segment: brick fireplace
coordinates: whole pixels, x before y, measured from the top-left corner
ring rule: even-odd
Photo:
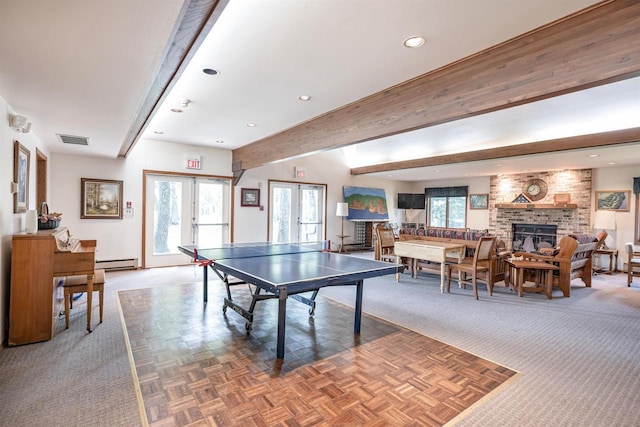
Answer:
[[[580,233],[591,233],[590,226],[592,169],[576,170],[492,176],[490,182],[489,204],[490,208],[489,231],[507,244],[508,249],[512,249],[513,235],[513,224],[528,224],[553,225],[557,226],[557,242],[561,237],[575,232]],[[570,203],[577,206],[570,208],[544,208],[540,207],[520,208],[496,208],[497,204],[513,202],[523,191],[524,182],[532,178],[541,179],[546,182],[548,189],[547,195],[542,199],[537,201],[532,205],[554,204],[554,195],[561,194],[569,194],[571,198]]]

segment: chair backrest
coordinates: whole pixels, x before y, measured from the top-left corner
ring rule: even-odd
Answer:
[[[490,261],[495,252],[496,236],[486,236],[480,238],[476,247],[474,255],[474,264],[485,261]]]
[[[395,237],[392,229],[381,228],[377,228],[377,230],[381,248],[393,248],[395,243]]]
[[[629,242],[628,241],[625,245],[625,250],[628,255],[629,260],[631,260],[633,258],[633,254],[634,250],[633,243]]]

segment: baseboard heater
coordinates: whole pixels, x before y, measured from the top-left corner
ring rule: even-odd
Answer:
[[[128,258],[130,259],[106,260],[100,261],[96,261],[96,269],[102,269],[108,271],[121,270],[138,269],[138,258]]]

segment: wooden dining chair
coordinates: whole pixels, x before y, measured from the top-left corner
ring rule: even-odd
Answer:
[[[460,263],[447,264],[447,293],[450,293],[450,289],[451,279],[454,272],[458,272],[458,280],[464,289],[469,283],[473,287],[475,299],[478,300],[477,282],[480,281],[486,283],[489,295],[492,296],[494,282],[493,277],[493,257],[495,257],[495,252],[496,236],[486,236],[480,238],[477,243],[473,257],[467,257]]]
[[[640,277],[640,271],[635,270],[633,268],[640,269],[640,251],[635,251],[633,243],[629,242],[625,244],[625,248],[627,255],[628,259],[627,266],[628,286],[630,287],[634,276],[636,277]]]
[[[376,234],[379,251],[379,260],[396,263],[396,256],[394,252],[395,236],[392,229],[385,228],[381,227],[376,227]]]

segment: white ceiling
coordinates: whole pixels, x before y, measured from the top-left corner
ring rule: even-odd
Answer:
[[[145,130],[143,137],[227,149],[237,148],[467,56],[598,2],[591,0],[540,1],[536,0],[306,0],[231,0]],[[183,0],[79,1],[0,0],[0,94],[17,113],[29,117],[34,132],[52,151],[116,158],[162,60],[166,45],[183,8]],[[620,128],[640,126],[640,78],[553,99],[345,148],[352,167],[404,159],[459,152]],[[517,159],[377,174],[387,179],[416,180],[437,177],[492,174],[524,169]],[[529,170],[548,170],[558,162],[558,168],[595,167],[593,158],[572,155],[566,156],[530,156],[525,163]],[[600,150],[599,162],[640,163],[637,146]],[[56,133],[90,137],[90,147],[64,146],[56,137]],[[401,42],[411,35],[424,35],[428,42],[420,49],[406,49]],[[181,114],[170,112],[183,97],[191,101]],[[216,68],[221,74],[212,77],[201,72],[203,68]],[[310,102],[298,101],[298,95],[311,95]]]

